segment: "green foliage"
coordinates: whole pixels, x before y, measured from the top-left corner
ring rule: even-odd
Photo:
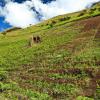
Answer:
[[[7,79],[7,75],[6,71],[0,71],[0,81],[3,81]]]
[[[3,34],[4,36],[8,33],[7,32],[3,32],[0,34]]]
[[[85,97],[81,96],[78,96],[76,100],[95,100],[92,98]]]
[[[9,90],[13,90],[15,88],[15,84],[13,83],[4,83],[0,82],[0,89],[1,93],[6,91]]]
[[[99,44],[96,40],[96,38],[98,34],[96,33],[98,29],[97,28],[91,28],[91,21],[89,20],[94,20],[100,16],[99,7],[97,4],[96,6],[91,9],[87,9],[80,12],[76,12],[76,13],[58,16],[33,26],[31,26],[25,29],[16,29],[16,28],[8,30],[6,33],[7,35],[3,39],[4,35],[0,34],[0,88],[1,92],[0,97],[6,98],[9,100],[18,100],[18,97],[22,98],[22,100],[25,100],[24,97],[29,99],[30,100],[50,100],[54,99],[58,100],[62,99],[66,100],[72,100],[78,96],[77,100],[92,100],[91,98],[79,96],[80,94],[85,95],[86,89],[91,89],[90,84],[94,76],[95,78],[98,74],[99,72],[99,64],[98,64],[100,57],[100,55],[99,50],[100,52]],[[40,43],[32,43],[32,46],[28,47],[29,39],[31,36],[40,36],[42,40]],[[99,81],[97,78],[96,82],[98,87],[96,87],[96,98],[99,98],[99,91],[97,88],[99,88]],[[83,23],[85,18],[85,24],[87,25],[86,27]],[[86,29],[89,23],[89,28],[87,31]],[[89,12],[91,12],[92,11],[91,15]],[[92,25],[94,24],[96,23],[92,23]]]
[[[84,12],[82,12],[77,16],[80,17],[84,15]]]
[[[68,20],[71,18],[68,16],[64,17],[63,17],[59,19],[59,21],[63,21]]]
[[[49,95],[41,93],[35,92],[28,90],[27,90],[26,94],[30,99],[31,100],[52,100]]]

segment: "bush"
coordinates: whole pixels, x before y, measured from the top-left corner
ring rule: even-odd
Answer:
[[[96,10],[96,8],[92,8],[89,10],[94,11]]]
[[[53,24],[49,24],[48,27],[48,29],[53,27]]]
[[[6,35],[7,33],[6,32],[2,32],[1,34]]]
[[[53,19],[52,24],[56,24],[56,20],[55,22]]]
[[[98,11],[100,11],[100,8],[98,8]]]
[[[94,12],[92,9],[87,13],[91,14],[95,13]]]
[[[86,12],[87,14],[87,10],[84,10],[78,14],[78,17],[85,15]]]
[[[68,20],[71,18],[68,16],[66,17],[60,18],[59,21],[63,21]]]
[[[80,17],[84,15],[84,12],[80,13],[79,13],[78,17]]]

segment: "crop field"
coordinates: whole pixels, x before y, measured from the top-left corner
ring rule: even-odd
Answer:
[[[100,100],[100,3],[97,3],[89,9],[74,13],[65,15],[58,16],[54,18],[50,19],[38,24],[24,29],[14,28],[5,31],[0,34],[0,100]]]

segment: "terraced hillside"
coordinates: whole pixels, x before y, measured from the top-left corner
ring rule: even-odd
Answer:
[[[59,16],[56,17],[43,22],[37,25],[31,26],[25,29],[12,28],[0,34],[0,100],[100,100],[100,3],[97,3],[90,8],[83,11],[65,15]],[[39,37],[38,43],[34,38]]]

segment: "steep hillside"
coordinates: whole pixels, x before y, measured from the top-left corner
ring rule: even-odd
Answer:
[[[83,10],[83,11],[65,15],[58,16],[33,26],[27,27],[29,28],[23,29],[13,28],[5,31],[0,34],[0,100],[84,100],[100,100],[100,3],[94,5],[89,9]]]

